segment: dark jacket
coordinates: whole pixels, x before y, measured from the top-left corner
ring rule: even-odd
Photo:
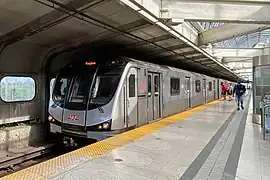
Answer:
[[[245,86],[241,84],[236,84],[234,87],[233,93],[235,93],[237,97],[238,96],[243,96],[241,95],[245,94],[246,90]]]

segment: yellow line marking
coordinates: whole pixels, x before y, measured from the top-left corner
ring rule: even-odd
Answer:
[[[14,173],[6,176],[0,179],[7,180],[45,180],[49,179],[57,174],[68,170],[83,163],[83,162],[91,160],[93,158],[100,156],[117,148],[123,146],[140,138],[147,135],[159,130],[169,125],[184,119],[192,115],[197,112],[204,110],[210,106],[217,104],[221,100],[217,100],[207,104],[199,106],[177,114],[164,118],[159,121],[151,123],[123,133],[119,134],[109,138],[73,151],[49,160]]]

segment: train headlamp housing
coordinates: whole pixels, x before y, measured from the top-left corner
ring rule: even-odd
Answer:
[[[50,114],[48,117],[48,121],[50,122],[54,122],[55,120]]]
[[[89,132],[90,131],[107,131],[111,130],[111,120],[104,122],[90,127],[88,127]]]
[[[104,130],[105,129],[106,130],[110,128],[110,124],[107,122],[106,122],[102,124]]]

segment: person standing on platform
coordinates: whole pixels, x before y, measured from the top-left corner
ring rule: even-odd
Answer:
[[[229,99],[229,101],[233,100],[232,96],[233,94],[233,87],[231,83],[229,83],[228,86],[227,90],[227,94]]]
[[[243,102],[244,104],[244,101],[243,96],[244,96],[246,91],[246,87],[242,84],[239,81],[234,87],[233,94],[235,94],[237,105],[238,106],[237,110],[240,110],[240,106],[241,104],[241,108],[244,109]],[[234,98],[234,95],[233,96]]]
[[[222,93],[221,93],[225,101],[226,99],[227,87],[225,83],[223,81],[221,84],[221,89]]]

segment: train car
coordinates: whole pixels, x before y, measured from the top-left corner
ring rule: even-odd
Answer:
[[[50,131],[56,134],[60,134],[69,138],[87,138],[100,140],[128,130],[160,119],[203,104],[219,98],[220,90],[219,79],[200,74],[171,67],[158,65],[144,62],[125,57],[118,57],[111,60],[99,61],[84,61],[72,63],[60,70],[55,80],[50,100],[49,111]]]

